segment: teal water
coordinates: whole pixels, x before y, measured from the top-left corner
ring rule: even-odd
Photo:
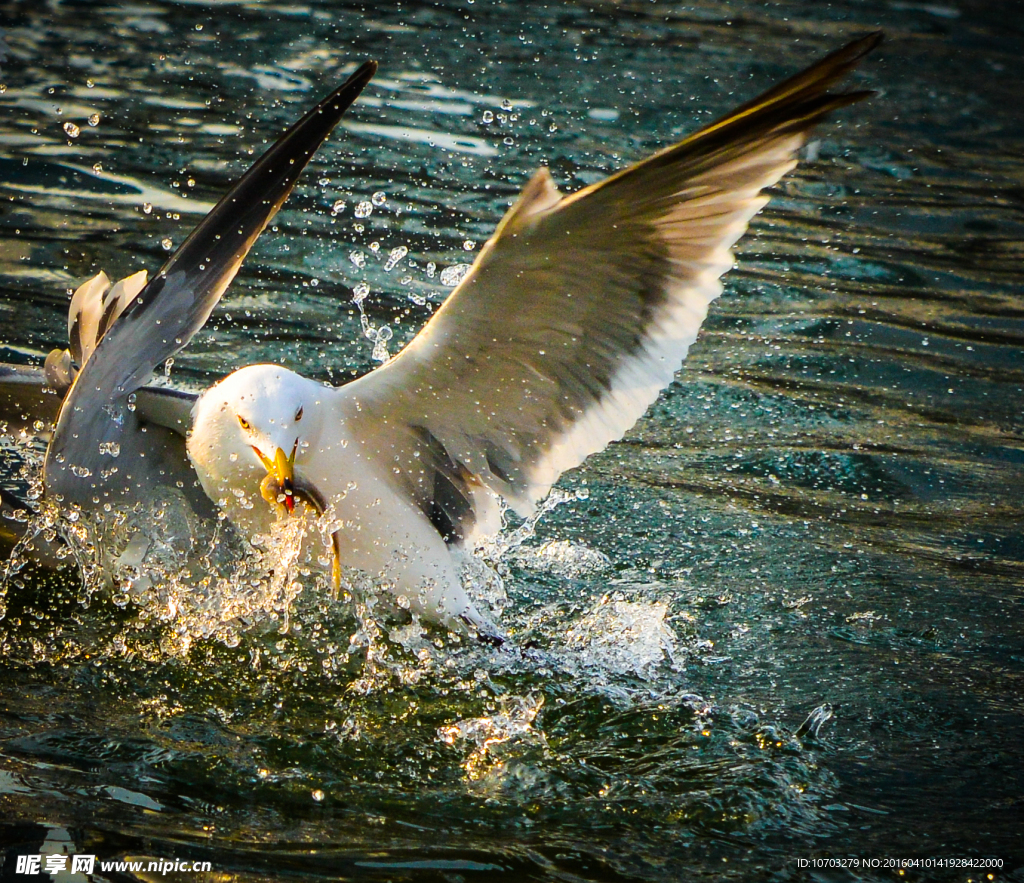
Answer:
[[[331,599],[316,574],[268,583],[255,561],[198,590],[179,580],[173,554],[157,587],[135,600],[68,572],[10,574],[0,629],[0,843],[8,857],[63,843],[67,853],[211,861],[210,880],[945,880],[1018,879],[1024,866],[1021,814],[1024,545],[1024,311],[1021,300],[1024,182],[1018,72],[1024,21],[1016,3],[498,3],[61,2],[0,5],[4,35],[0,105],[0,359],[36,363],[66,336],[67,291],[102,268],[113,278],[158,266],[265,144],[363,58],[378,58],[381,70],[249,258],[208,326],[170,368],[171,383],[200,388],[244,363],[270,359],[338,383],[372,368],[375,345],[396,352],[448,293],[443,271],[471,261],[533,169],[544,162],[568,192],[652,153],[854,36],[882,27],[889,37],[853,80],[880,93],[823,128],[816,158],[789,176],[739,247],[738,262],[677,380],[627,438],[564,477],[550,508],[534,526],[513,524],[490,554],[505,578],[505,593],[484,586],[505,627],[540,649],[527,659],[505,657],[439,632],[371,626]],[[1002,866],[814,869],[799,859],[997,859]],[[22,492],[40,451],[9,432],[1,439],[9,487]],[[149,880],[145,872],[116,871],[94,879]],[[352,292],[365,283],[365,328]]]

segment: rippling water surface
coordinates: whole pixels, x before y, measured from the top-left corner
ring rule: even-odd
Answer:
[[[49,851],[212,861],[212,880],[964,880],[1021,873],[1024,535],[1024,306],[1021,301],[1024,182],[1019,68],[1024,28],[1017,3],[785,2],[404,3],[70,2],[5,3],[0,109],[0,360],[35,364],[65,339],[68,291],[101,268],[113,277],[157,267],[254,156],[361,58],[378,58],[381,72],[307,171],[297,192],[257,246],[207,327],[170,368],[171,383],[199,388],[244,363],[268,359],[341,383],[398,349],[431,314],[536,165],[548,163],[561,189],[575,190],[665,145],[854,36],[882,26],[890,38],[853,79],[880,94],[823,127],[815,158],[786,179],[739,249],[738,263],[677,380],[627,438],[564,478],[539,522],[510,527],[488,554],[505,578],[504,592],[473,577],[509,629],[540,648],[530,659],[506,658],[438,631],[384,624],[331,600],[321,578],[301,567],[285,579],[266,576],[288,545],[226,568],[211,546],[187,579],[171,543],[151,589],[132,595],[95,583],[88,546],[61,576],[8,571],[0,636],[0,841],[8,855]],[[999,858],[1002,868],[808,870],[798,858]],[[22,492],[40,452],[10,428],[2,440],[9,488]],[[95,879],[152,879],[126,870]],[[153,506],[174,534],[173,509]]]

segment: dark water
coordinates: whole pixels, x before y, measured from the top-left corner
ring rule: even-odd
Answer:
[[[35,363],[64,340],[68,290],[102,268],[113,278],[157,266],[264,144],[363,57],[378,58],[381,71],[255,250],[208,326],[174,364],[172,382],[200,387],[243,363],[273,358],[312,376],[340,381],[372,368],[375,340],[394,353],[446,295],[441,271],[470,260],[530,171],[546,162],[562,189],[573,190],[661,147],[857,34],[883,27],[889,39],[855,78],[881,94],[823,128],[817,159],[790,176],[739,247],[739,261],[678,379],[628,437],[562,480],[557,507],[493,552],[507,580],[503,624],[544,650],[530,661],[502,658],[439,632],[382,635],[370,648],[349,641],[360,625],[308,575],[294,587],[245,583],[245,573],[197,598],[171,582],[140,601],[84,586],[73,570],[55,579],[24,571],[8,578],[0,634],[0,841],[9,855],[46,852],[211,861],[210,880],[959,880],[1021,879],[1024,540],[1020,518],[1024,473],[1024,168],[1020,93],[1024,14],[1016,2],[526,3],[91,3],[4,3],[0,152],[0,359]],[[999,859],[1000,867],[807,869],[799,859]],[[7,434],[3,453],[12,474],[40,452]],[[365,334],[351,293],[362,282],[368,286]],[[121,870],[94,879],[149,880],[159,875]],[[825,705],[832,718],[801,726]]]

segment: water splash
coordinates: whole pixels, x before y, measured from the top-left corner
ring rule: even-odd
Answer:
[[[611,567],[611,562],[607,555],[584,544],[563,540],[548,540],[537,546],[520,546],[509,553],[509,559],[519,565],[531,569],[555,574],[563,578],[578,578],[586,576],[593,576]]]
[[[567,629],[565,636],[565,647],[574,654],[576,663],[583,668],[618,675],[632,675],[648,681],[656,679],[663,664],[676,667],[679,649],[677,636],[667,621],[668,603],[628,600],[620,593],[602,597],[596,607]]]
[[[438,729],[437,738],[445,745],[454,746],[458,743],[467,743],[472,746],[462,765],[468,782],[478,783],[487,780],[492,787],[499,784],[507,770],[510,758],[515,753],[509,748],[520,747],[521,743],[544,742],[543,733],[532,726],[544,703],[544,697],[538,693],[523,697],[519,696],[502,697],[500,704],[501,710],[491,715],[455,721]]]

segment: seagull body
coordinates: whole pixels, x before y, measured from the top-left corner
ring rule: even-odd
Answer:
[[[560,475],[626,433],[671,381],[722,286],[719,278],[733,265],[732,247],[768,199],[763,192],[793,168],[811,129],[831,111],[870,95],[866,92],[829,92],[880,40],[878,33],[855,41],[672,147],[575,194],[561,195],[545,168],[533,175],[461,283],[408,346],[387,364],[340,388],[328,387],[276,365],[252,365],[233,373],[200,396],[187,417],[158,395],[145,399],[140,370],[113,388],[114,398],[139,390],[139,417],[178,434],[188,424],[187,455],[204,493],[247,536],[268,533],[275,520],[309,508],[328,520],[337,561],[380,577],[416,614],[500,640],[499,632],[477,611],[460,584],[456,551],[500,529],[500,497],[522,516],[532,512]],[[111,491],[87,479],[74,493],[99,499]],[[66,491],[73,485],[67,451],[62,469],[52,469]],[[77,382],[65,402],[60,420],[72,421]],[[48,460],[70,437],[59,422]],[[85,374],[107,342],[104,337],[85,358]],[[126,316],[154,283],[120,308]],[[139,278],[135,281],[107,297],[120,303]],[[69,370],[61,359],[54,358],[51,371]],[[207,316],[220,291],[202,303]],[[106,307],[95,324],[102,339]],[[107,323],[114,334],[123,320],[116,316]],[[191,337],[191,324],[176,340]]]
[[[202,395],[195,406],[187,451],[207,495],[223,510],[244,536],[269,535],[276,517],[289,517],[282,486],[290,483],[317,514],[327,517],[338,562],[377,577],[399,597],[401,605],[422,617],[458,628],[465,626],[486,637],[497,637],[497,629],[477,611],[462,586],[457,562],[438,527],[402,484],[399,469],[388,470],[366,438],[352,432],[359,404],[347,387],[334,389],[275,365],[251,365],[234,373]],[[271,494],[266,493],[268,466],[274,462],[287,464],[287,474],[272,475]]]

